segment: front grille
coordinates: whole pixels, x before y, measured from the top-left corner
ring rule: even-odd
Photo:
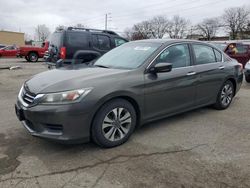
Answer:
[[[45,127],[50,130],[55,131],[62,131],[63,130],[63,126],[58,124],[46,124]]]
[[[23,101],[29,105],[33,103],[36,96],[36,95],[30,92],[24,87],[23,89],[22,96]]]

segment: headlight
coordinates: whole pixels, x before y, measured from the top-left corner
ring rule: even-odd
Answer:
[[[39,103],[42,104],[65,104],[78,102],[92,90],[92,88],[87,88],[83,89],[68,91],[55,93],[41,94],[39,95],[43,96],[39,99]]]

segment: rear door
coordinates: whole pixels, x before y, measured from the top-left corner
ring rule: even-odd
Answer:
[[[70,31],[66,32],[66,55],[67,59],[73,59],[74,56],[78,51],[83,50],[89,50],[90,48],[90,33],[87,31]]]
[[[215,100],[217,96],[219,90],[225,78],[225,71],[224,69],[226,68],[225,64],[222,60],[222,53],[219,51],[211,47],[204,44],[196,43],[198,44],[192,44],[194,56],[195,64],[195,71],[197,75],[196,99],[196,105],[201,105],[209,103]]]
[[[102,54],[102,55],[112,49],[111,40],[109,36],[104,34],[92,34],[92,37],[93,49]]]

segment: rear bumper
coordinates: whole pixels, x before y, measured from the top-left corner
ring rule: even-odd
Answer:
[[[79,105],[75,107],[71,105],[52,106],[38,105],[33,107],[27,108],[21,105],[19,101],[18,101],[15,106],[17,116],[23,125],[30,134],[37,137],[53,140],[57,142],[66,143],[83,143],[89,141],[90,133],[90,128],[91,122],[90,115],[86,109],[79,109]],[[79,111],[75,110],[76,107]]]

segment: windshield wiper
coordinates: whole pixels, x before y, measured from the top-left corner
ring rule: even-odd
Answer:
[[[95,65],[94,63],[94,66],[104,68],[110,68],[110,67],[102,65]]]

